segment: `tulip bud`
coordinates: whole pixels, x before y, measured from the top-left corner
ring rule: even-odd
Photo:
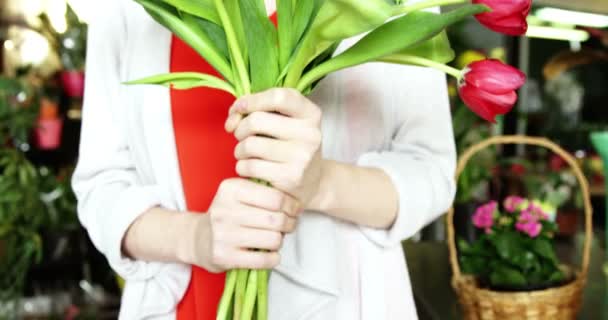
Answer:
[[[474,112],[484,119],[495,123],[495,117],[509,112],[515,104],[517,100],[517,95],[515,91],[521,87],[526,82],[526,76],[519,70],[511,66],[504,64],[498,60],[488,59],[486,60],[478,61],[471,64],[464,70],[459,82],[459,94],[466,105]]]
[[[473,4],[482,4],[488,6],[492,11],[476,15],[477,20],[486,27],[494,31],[505,34],[515,36],[524,35],[527,31],[528,25],[526,20],[531,8],[531,0],[473,0]]]

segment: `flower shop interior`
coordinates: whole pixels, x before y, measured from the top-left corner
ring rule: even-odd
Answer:
[[[460,162],[457,179],[457,195],[452,210],[403,243],[419,318],[432,320],[455,319],[496,319],[467,317],[470,308],[482,308],[471,302],[486,293],[494,305],[510,305],[500,294],[519,293],[534,301],[534,292],[544,292],[538,298],[544,305],[567,304],[576,310],[576,319],[608,319],[607,193],[608,155],[608,0],[535,0],[529,16],[527,33],[520,37],[500,35],[482,28],[472,17],[446,29],[456,58],[449,64],[460,69],[485,58],[497,59],[517,67],[527,75],[528,81],[518,92],[519,100],[515,108],[492,125],[471,112],[458,96],[459,82],[448,80],[455,140]],[[87,26],[95,14],[85,0],[0,0],[0,137],[4,142],[0,147],[0,319],[117,319],[123,282],[94,247],[78,219],[76,199],[70,182],[78,157],[86,64],[96,63],[86,60]],[[470,290],[456,282],[473,274],[484,290]],[[569,287],[572,298],[553,288]],[[487,265],[498,266],[489,272]]]

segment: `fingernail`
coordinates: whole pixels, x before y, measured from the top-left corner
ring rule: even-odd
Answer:
[[[233,106],[235,112],[242,113],[243,113],[246,111],[247,107],[247,105],[245,101],[241,99],[241,100],[236,101],[236,102]]]

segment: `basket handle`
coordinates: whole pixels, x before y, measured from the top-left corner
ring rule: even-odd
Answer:
[[[496,145],[515,144],[522,144],[538,146],[546,148],[550,150],[564,159],[572,169],[577,179],[582,191],[584,201],[585,221],[585,235],[581,269],[581,273],[584,277],[588,271],[592,238],[592,209],[588,183],[575,159],[566,151],[556,144],[544,138],[517,135],[513,136],[498,136],[492,137],[470,147],[461,155],[457,166],[456,179],[458,179],[462,173],[470,159],[480,151],[490,146]],[[446,217],[448,229],[447,230],[448,246],[450,257],[450,262],[453,274],[454,280],[458,280],[462,278],[462,274],[457,255],[457,250],[455,242],[455,234],[453,222],[454,208],[449,209]]]

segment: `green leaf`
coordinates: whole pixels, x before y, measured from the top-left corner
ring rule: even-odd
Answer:
[[[475,14],[485,12],[489,9],[482,5],[467,5],[461,8],[447,13],[439,14],[428,12],[414,12],[393,20],[379,27],[370,33],[350,48],[341,54],[316,68],[304,76],[298,85],[299,89],[304,88],[318,79],[332,72],[378,59],[401,51],[421,43],[437,35],[450,25]]]
[[[188,14],[184,14],[183,17],[184,22],[192,28],[199,28],[203,32],[207,34],[211,42],[215,44],[219,52],[223,55],[226,60],[228,60],[230,56],[225,33],[221,26],[201,18]]]
[[[220,25],[221,23],[213,2],[214,1],[208,0],[161,0],[164,2],[172,6],[181,11],[212,22],[215,24]]]
[[[491,284],[497,286],[520,287],[525,286],[527,283],[526,279],[522,273],[512,268],[502,265],[497,267],[490,275],[490,280]]]
[[[239,48],[243,58],[247,67],[248,64],[248,43],[246,39],[245,29],[241,12],[241,7],[240,9],[241,1],[239,0],[221,0],[224,2],[226,10],[230,19],[234,33],[238,42]],[[247,3],[251,4],[251,2],[256,0],[247,0],[242,3],[248,2]]]
[[[279,51],[279,58],[280,68],[282,69],[287,65],[295,46],[295,39],[293,17],[293,4],[292,0],[277,0],[277,17],[278,23],[277,27],[278,31],[278,40],[280,44]],[[298,1],[299,3],[304,2],[313,2],[311,1]]]
[[[442,31],[440,34],[430,39],[419,44],[393,54],[391,54],[380,59],[380,61],[392,63],[402,63],[404,57],[414,56],[421,57],[440,63],[447,63],[451,61],[455,58],[455,54],[451,47],[446,31]]]
[[[348,38],[370,31],[381,25],[391,17],[395,8],[384,0],[369,0],[365,1],[341,0],[327,0],[317,2],[318,8],[313,8],[314,19],[308,31],[301,41],[296,53],[291,69],[287,75],[286,80],[286,86],[296,86],[297,83],[307,65],[323,52],[336,43]]]
[[[542,238],[538,238],[533,240],[531,249],[536,253],[542,257],[550,261],[555,264],[559,263],[555,253],[555,252],[551,243],[548,239]]]
[[[211,75],[201,73],[189,72],[183,72],[181,73],[173,73],[153,76],[133,81],[127,82],[124,84],[131,85],[139,84],[160,85],[170,87],[177,89],[184,90],[199,87],[208,87],[225,91],[235,96],[234,88],[229,84],[223,80]]]
[[[257,92],[268,89],[274,86],[279,76],[279,56],[277,38],[277,32],[273,24],[268,18],[264,7],[259,7],[255,1],[243,1],[241,4],[242,15],[244,23],[249,56],[249,66],[252,92]]]
[[[230,54],[230,59],[235,81],[233,83],[238,97],[251,92],[249,73],[247,68],[248,62],[247,47],[246,49],[244,32],[240,15],[239,5],[237,0],[228,0],[226,5],[223,0],[214,0],[222,25],[226,34],[226,38]]]
[[[151,0],[134,0],[142,5],[155,20],[166,27],[191,46],[196,51],[226,79],[231,83],[233,78],[231,66],[220,51],[217,44],[212,41],[210,37],[199,28],[195,28],[181,20],[181,19],[173,9],[169,8],[165,5],[158,4]]]
[[[518,234],[514,232],[506,232],[504,233],[496,234],[491,240],[495,247],[500,257],[506,260],[510,261],[514,261],[514,257],[522,250],[519,240]]]
[[[548,280],[552,283],[557,283],[561,282],[565,280],[565,275],[561,270],[557,270],[550,275]]]

